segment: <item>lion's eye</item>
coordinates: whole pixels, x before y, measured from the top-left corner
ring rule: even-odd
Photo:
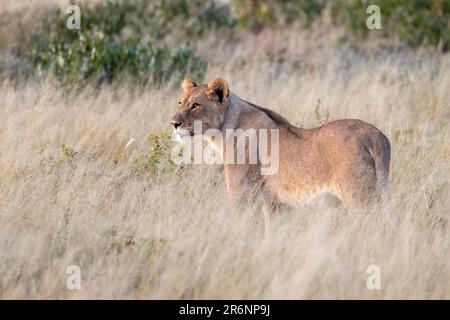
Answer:
[[[190,108],[191,111],[193,111],[197,109],[199,108],[197,107],[201,106],[197,103],[193,103]]]

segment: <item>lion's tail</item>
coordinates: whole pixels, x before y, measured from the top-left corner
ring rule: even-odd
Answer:
[[[378,138],[372,145],[372,148],[370,148],[370,152],[374,161],[377,183],[377,194],[380,199],[386,191],[388,184],[389,171],[391,152],[391,146],[388,138],[384,134],[380,132],[379,140]]]

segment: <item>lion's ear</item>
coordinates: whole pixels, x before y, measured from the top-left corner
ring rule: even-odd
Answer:
[[[215,95],[220,103],[227,100],[229,95],[229,90],[227,82],[223,79],[222,78],[218,78],[213,80],[208,84],[208,88],[213,95]]]
[[[197,84],[189,78],[187,78],[182,82],[182,86],[184,93],[186,93],[192,89],[192,88],[197,86]]]

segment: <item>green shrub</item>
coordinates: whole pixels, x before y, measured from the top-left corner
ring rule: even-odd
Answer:
[[[206,63],[196,55],[194,49],[185,45],[181,45],[177,48],[172,50],[165,46],[160,48],[155,47],[148,43],[142,43],[136,40],[130,40],[124,45],[118,44],[110,38],[106,38],[101,32],[79,34],[79,38],[69,43],[50,42],[46,50],[34,49],[29,56],[33,65],[39,72],[47,70],[69,83],[82,83],[92,80],[97,83],[108,82],[119,78],[130,78],[137,82],[144,84],[150,80],[156,83],[164,83],[170,80],[175,74],[180,78],[187,74],[201,78],[206,67]]]
[[[238,27],[245,32],[250,29],[256,31],[268,27],[283,27],[297,21],[306,28],[329,11],[335,24],[345,26],[358,42],[370,35],[391,38],[414,48],[422,45],[438,47],[446,52],[450,47],[450,0],[281,0],[232,0],[228,3],[216,1],[190,0],[110,0],[91,5],[81,5],[81,31],[71,31],[66,26],[66,14],[61,11],[48,14],[43,29],[33,36],[26,36],[15,52],[19,62],[16,69],[12,68],[9,61],[3,63],[0,55],[0,73],[18,75],[36,75],[54,74],[66,84],[104,83],[119,80],[129,80],[133,83],[144,84],[148,83],[163,84],[173,80],[178,83],[186,74],[201,80],[208,64],[196,52],[196,42],[209,32],[220,29],[220,36],[233,33]],[[365,10],[371,4],[380,5],[382,30],[369,30],[366,26],[368,15]]]
[[[173,142],[171,138],[172,134],[169,132],[158,132],[149,134],[148,139],[150,150],[150,154],[140,154],[134,161],[133,174],[140,175],[148,173],[153,176],[158,174],[171,173],[177,172],[179,174],[188,166],[182,165],[176,165],[172,160],[172,152]]]
[[[155,172],[160,171],[162,166],[167,166],[174,167],[174,165],[170,158],[171,154],[171,148],[172,144],[170,132],[160,132],[162,133],[150,134],[148,140],[151,149],[151,153],[147,159],[147,167],[151,172]]]
[[[369,5],[374,4],[380,6],[382,28],[379,32],[382,36],[387,37],[396,38],[403,43],[413,47],[417,47],[422,45],[441,46],[444,51],[448,50],[450,45],[450,0],[369,0],[338,0],[333,2],[331,9],[332,18],[337,23],[342,23],[346,25],[350,31],[359,38],[366,37],[370,31],[366,26],[367,15],[366,10]]]
[[[143,0],[122,1],[116,0],[101,3],[91,6],[81,5],[81,30],[69,30],[66,26],[66,15],[59,11],[45,23],[44,32],[32,38],[28,58],[33,68],[39,75],[49,72],[70,83],[84,83],[91,80],[98,84],[122,78],[133,79],[139,83],[150,81],[157,83],[164,83],[176,76],[180,79],[188,74],[201,79],[207,65],[195,52],[195,46],[188,43],[203,35],[207,30],[232,26],[233,22],[228,7],[211,2],[180,0],[159,1]],[[170,41],[179,44],[169,46]]]
[[[302,23],[306,26],[310,26],[316,17],[320,16],[328,1],[326,0],[305,0],[301,1],[291,0],[284,0],[280,1],[272,0],[231,0],[235,10],[238,22],[244,27],[248,27],[254,30],[258,30],[264,27],[273,27],[286,25],[297,21]]]
[[[325,14],[328,8],[334,23],[340,25],[345,25],[351,34],[355,35],[357,40],[362,40],[372,31],[367,28],[366,23],[368,15],[366,11],[368,6],[372,4],[379,5],[381,12],[382,31],[375,31],[378,36],[396,39],[405,44],[412,47],[417,47],[422,45],[439,46],[445,51],[450,48],[450,0],[322,0],[283,0],[279,1],[271,0],[231,0],[236,13],[236,19],[243,28],[250,28],[257,31],[265,27],[280,27],[299,21],[303,26],[308,27],[318,18]]]

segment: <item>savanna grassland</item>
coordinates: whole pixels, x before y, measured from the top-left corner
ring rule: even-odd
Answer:
[[[252,208],[238,212],[230,210],[221,166],[196,165],[180,167],[170,163],[170,118],[175,113],[181,93],[177,78],[131,85],[130,81],[91,83],[73,89],[74,83],[53,73],[41,78],[30,77],[16,82],[14,66],[23,64],[9,53],[4,54],[3,69],[9,74],[0,83],[0,298],[25,299],[121,298],[216,299],[346,299],[409,299],[450,298],[450,98],[450,55],[444,51],[390,45],[393,41],[367,38],[357,48],[352,42],[342,41],[349,31],[322,17],[307,29],[295,24],[249,32],[239,31],[223,37],[220,30],[202,35],[196,42],[196,54],[208,63],[200,76],[205,82],[219,75],[228,81],[231,91],[243,98],[281,113],[295,125],[307,128],[340,118],[358,118],[375,125],[389,137],[392,145],[390,196],[377,210],[350,215],[342,209],[327,206],[319,199],[310,205],[292,209],[285,213],[274,237],[264,240],[259,232],[261,213]],[[68,290],[66,268],[77,264],[81,271],[81,290]],[[381,290],[369,290],[366,284],[369,265],[379,266],[381,273]],[[25,8],[7,1],[3,9],[27,16]],[[13,25],[3,27],[2,35],[15,30]],[[52,7],[57,1],[42,1]]]

